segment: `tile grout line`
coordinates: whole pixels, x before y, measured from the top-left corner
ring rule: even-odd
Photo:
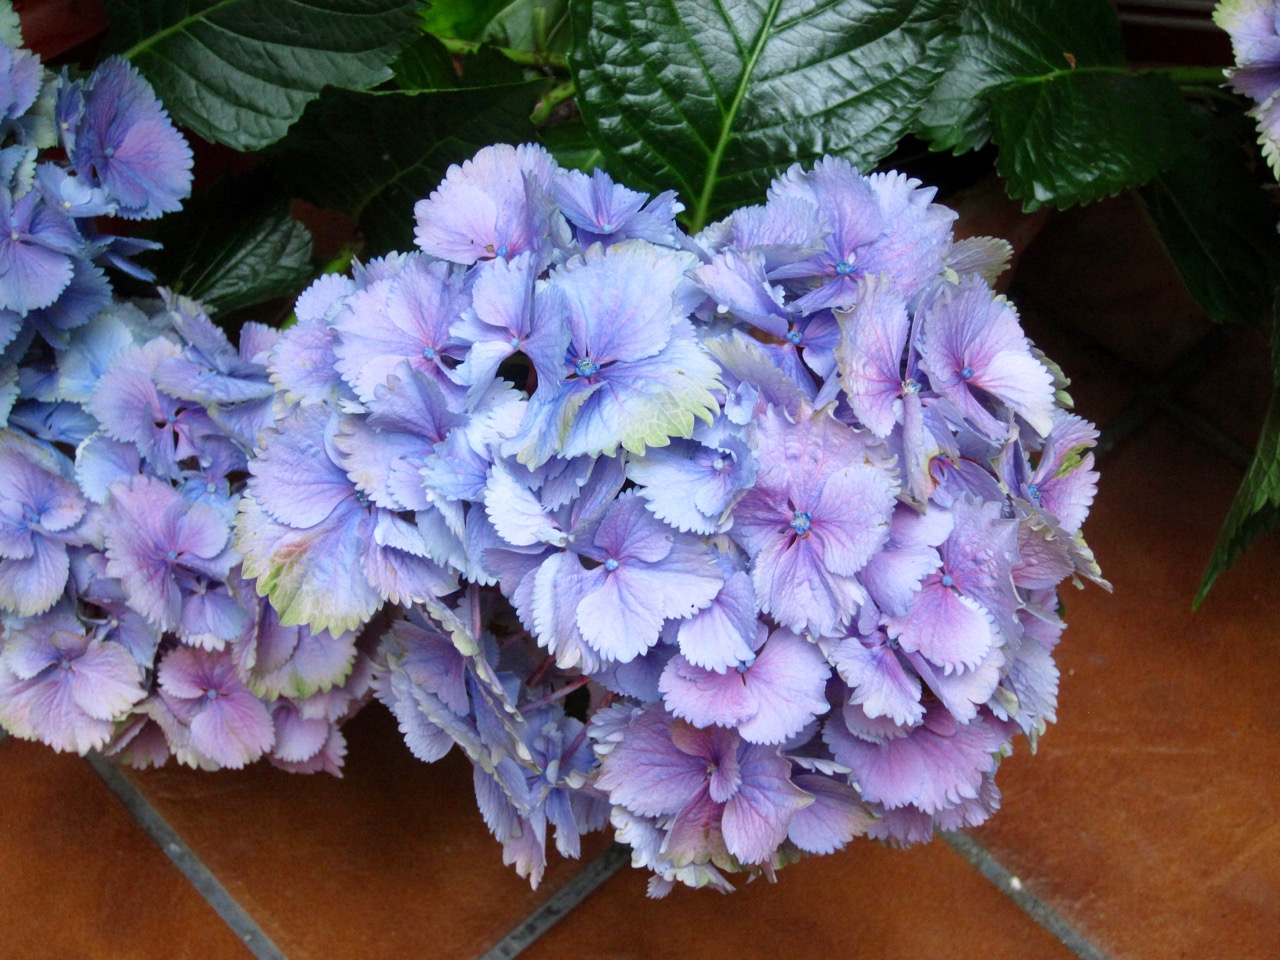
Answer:
[[[258,960],[287,960],[284,954],[198,857],[173,828],[128,778],[109,761],[97,754],[90,754],[85,758],[90,767],[112,792],[132,817]]]
[[[1082,960],[1108,960],[1107,956],[1085,936],[1042,899],[1023,885],[1021,880],[984,847],[967,835],[959,832],[941,832],[941,836],[947,844],[1030,917]]]
[[[478,960],[512,960],[584,900],[630,860],[630,849],[614,842],[601,854],[585,866],[564,886],[504,936],[500,941],[478,958]]]

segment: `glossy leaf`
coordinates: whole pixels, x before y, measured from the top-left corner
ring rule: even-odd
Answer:
[[[183,294],[199,299],[213,312],[227,312],[281,297],[297,295],[312,274],[310,231],[290,215],[288,199],[253,178],[238,178],[221,183],[196,201],[190,202],[181,214],[166,218],[156,237],[165,243],[165,251],[150,263],[160,282]]]
[[[1267,319],[1274,290],[1280,275],[1280,236],[1276,232],[1277,209],[1265,201],[1262,189],[1248,168],[1240,145],[1252,139],[1254,121],[1238,111],[1200,119],[1200,133],[1169,168],[1159,174],[1138,192],[1169,253],[1193,296],[1214,322],[1263,324]]]
[[[561,166],[589,173],[603,164],[603,155],[580,120],[546,127],[539,131],[539,137],[542,143],[552,154]]]
[[[778,0],[707,3],[702,0],[581,0],[572,6],[575,43],[570,60],[584,119],[614,174],[633,186],[651,191],[675,188],[689,208],[689,224],[695,230],[738,205],[759,203],[771,179],[793,162],[808,165],[825,154],[842,155],[865,169],[887,154],[907,132],[956,45],[958,0]]]
[[[523,73],[520,67],[488,46],[481,46],[475,53],[455,58],[435,36],[424,35],[407,47],[393,65],[395,86],[402,91],[435,91],[511,84],[523,81]]]
[[[487,42],[501,47],[530,52],[567,52],[570,40],[568,0],[434,0],[422,16],[423,29],[436,36]]]
[[[390,78],[389,64],[402,46],[417,36],[416,0],[105,0],[112,24],[103,52],[124,54],[148,78],[176,121],[205,138],[243,150],[254,150],[279,140],[325,86],[364,90]]]
[[[528,115],[547,82],[535,81],[498,86],[438,92],[367,94],[330,90],[311,106],[290,136],[273,151],[292,188],[303,198],[357,217],[367,242],[364,256],[413,248],[414,204],[431,193],[450,165],[468,159],[482,147],[495,142],[522,142],[536,137]]]
[[[982,147],[990,138],[993,130],[987,93],[1006,83],[1049,75],[1072,67],[1123,66],[1125,62],[1118,20],[1109,0],[1038,0],[1032,4],[1021,0],[967,0],[959,12],[961,30],[956,53],[922,109],[917,131],[937,149],[961,153]]]
[[[1275,315],[1280,313],[1280,297],[1278,297],[1273,314],[1272,370],[1273,380],[1273,393],[1254,456],[1223,524],[1194,603],[1195,608],[1201,604],[1218,576],[1228,569],[1258,538],[1280,526],[1280,323],[1275,323]]]
[[[989,92],[995,129],[993,139],[999,149],[997,171],[1006,181],[1007,192],[1028,211],[1051,204],[1061,208],[1114,195],[1124,188],[1142,185],[1174,162],[1192,131],[1191,114],[1176,85],[1161,75],[1135,75],[1123,69],[1100,68],[1096,70],[1070,69],[1011,83]]]

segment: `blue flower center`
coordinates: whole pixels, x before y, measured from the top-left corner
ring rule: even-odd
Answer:
[[[1030,484],[1027,489],[1027,491],[1032,501],[1039,504],[1041,496],[1040,488],[1035,484]]]
[[[913,378],[908,378],[902,382],[902,391],[904,395],[909,395],[918,394],[922,388],[920,383]]]
[[[62,657],[58,662],[59,669],[63,671],[69,671],[71,668],[71,660],[67,657]]]
[[[39,522],[40,518],[40,514],[33,508],[28,507],[25,514],[25,519],[28,524],[35,524]]]
[[[367,507],[371,502],[369,495],[363,491],[359,490],[355,490],[355,496],[356,502],[363,507]]]
[[[811,526],[811,513],[807,511],[796,510],[790,523],[789,526],[795,530],[797,536],[804,537],[809,533]]]
[[[171,549],[165,553],[166,558],[171,561],[175,561],[178,557],[178,551]]]
[[[104,155],[109,158],[113,157],[115,154],[115,148],[108,146],[103,151]]]
[[[10,235],[11,241],[16,242],[20,240],[20,234],[17,229],[13,229]]]
[[[497,257],[504,259],[508,257],[509,251],[509,247],[507,244],[503,244],[497,247],[496,253]]]
[[[618,568],[619,564],[617,559],[610,557],[603,564],[605,571],[612,572]]]
[[[518,349],[521,345],[521,339],[517,336],[513,336],[508,340],[509,346],[513,349]]]
[[[945,587],[949,588],[954,586],[954,579],[948,574],[944,573],[941,578],[941,584]]]
[[[207,691],[206,696],[209,701],[215,701],[219,699],[219,691],[216,689],[211,689]]]
[[[839,276],[847,276],[853,272],[855,268],[853,262],[849,259],[842,259],[835,264],[835,273]]]
[[[785,336],[788,342],[794,345],[799,345],[803,338],[803,334],[799,329],[792,327]]]
[[[423,348],[422,353],[422,358],[429,360],[434,360],[437,356],[437,350],[432,346],[428,345]]]
[[[600,365],[595,362],[588,357],[584,356],[576,360],[574,365],[577,375],[581,377],[590,377],[600,370]]]
[[[724,458],[717,458],[711,464],[714,471],[718,473],[724,470],[726,465]]]
[[[601,232],[608,233],[613,231],[616,229],[616,225],[612,221],[601,224],[599,228]]]
[[[968,380],[974,375],[974,371],[971,366],[966,364],[960,371],[960,375],[962,379]]]

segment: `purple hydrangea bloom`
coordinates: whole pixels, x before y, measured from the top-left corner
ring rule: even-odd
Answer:
[[[26,621],[5,620],[5,638],[0,649],[0,725],[18,737],[41,740],[57,750],[82,753],[102,747],[114,732],[115,722],[145,695],[141,669],[125,646],[100,638],[95,631],[85,629],[69,603],[63,603],[42,615]]]
[[[516,147],[504,144],[485,148],[460,166],[452,165],[437,190],[414,206],[417,244],[427,253],[447,261],[469,265],[479,260],[512,258],[527,251],[533,253],[540,264],[546,264],[555,248],[567,242],[565,222],[549,194],[556,169],[555,161],[541,146],[527,144]]]
[[[47,307],[55,301],[73,279],[75,259],[83,252],[84,244],[72,220],[61,211],[47,205],[38,191],[30,191],[16,200],[7,190],[0,189],[0,309],[11,310],[24,315],[30,310]]]
[[[275,729],[270,712],[244,685],[238,678],[229,652],[211,652],[180,647],[169,650],[158,666],[158,682],[165,703],[174,716],[189,732],[188,754],[177,758],[194,767],[205,757],[223,767],[237,769],[257,759],[274,745]]]
[[[206,622],[212,612],[191,609],[214,601],[204,596],[211,585],[224,581],[239,558],[229,547],[230,527],[226,516],[207,504],[190,502],[166,482],[152,477],[141,476],[111,487],[110,520],[106,526],[107,575],[120,579],[130,604],[152,623],[165,630]]]
[[[639,816],[671,818],[664,847],[665,855],[676,865],[707,861],[725,865],[728,855],[745,864],[767,862],[785,837],[793,814],[814,801],[790,780],[790,763],[775,748],[748,744],[732,730],[716,727],[701,730],[674,718],[655,705],[638,713],[602,760],[597,786],[609,793],[610,801]]]
[[[181,201],[190,195],[192,156],[189,146],[170,121],[149,84],[124,60],[115,56],[105,61],[86,81],[83,90],[83,113],[79,118],[67,152],[79,175],[100,186],[117,205],[117,214],[128,219],[152,219],[181,208]]]
[[[12,433],[0,433],[0,607],[25,617],[45,612],[61,597],[71,568],[67,544],[78,542],[77,526],[85,514],[86,502],[69,476],[70,468],[61,455]]]
[[[853,616],[867,595],[855,576],[886,541],[897,486],[888,463],[859,434],[826,415],[803,408],[796,422],[772,409],[757,424],[756,441],[760,463],[756,484],[738,503],[732,535],[752,559],[751,572],[760,609],[794,631],[833,637]]]

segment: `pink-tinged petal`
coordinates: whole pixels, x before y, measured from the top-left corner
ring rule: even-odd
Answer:
[[[966,723],[975,719],[979,707],[991,699],[1000,681],[1000,672],[1004,662],[1004,655],[1000,647],[993,647],[979,665],[975,668],[946,673],[934,667],[921,654],[906,654],[907,658],[945,708],[960,722]]]
[[[842,678],[851,688],[851,703],[860,705],[869,717],[886,717],[901,725],[914,725],[923,718],[924,710],[920,701],[922,690],[920,680],[905,668],[896,653],[885,644],[881,635],[878,642],[868,644],[856,636],[843,639],[831,651],[831,660]]]
[[[865,462],[839,469],[827,478],[812,509],[813,521],[810,533],[821,545],[822,565],[834,574],[847,577],[856,574],[887,541],[896,498],[897,486],[893,479],[881,469]]]
[[[71,662],[69,666],[71,696],[77,706],[88,716],[101,720],[116,720],[145,696],[141,672],[132,655],[120,644],[97,640],[90,642],[83,655]]]
[[[32,554],[24,559],[0,560],[0,606],[22,617],[35,616],[48,610],[62,596],[70,568],[70,561],[65,544],[44,537],[34,537]]]
[[[840,384],[855,415],[875,436],[888,438],[899,418],[898,402],[903,390],[903,355],[910,325],[905,301],[893,282],[882,274],[861,280],[856,305],[850,311],[837,314],[840,330],[840,340],[835,352]]]
[[[865,835],[875,818],[856,790],[848,785],[818,774],[805,774],[794,777],[794,783],[814,798],[814,803],[793,812],[788,828],[788,839],[805,852],[823,855],[842,849],[853,837]]]
[[[621,740],[602,760],[597,786],[608,793],[611,801],[641,816],[659,816],[676,814],[697,793],[704,788],[707,772],[706,760],[677,750],[671,740],[673,719],[660,708],[651,707],[633,719],[624,732]]]
[[[266,444],[250,462],[250,471],[253,476],[249,486],[258,503],[276,521],[301,529],[312,527],[322,522],[344,501],[353,497],[355,488],[342,469],[330,459],[325,439],[330,417],[328,409],[317,407],[303,408],[267,436]]]
[[[1025,589],[1046,589],[1054,587],[1073,572],[1074,565],[1067,542],[1043,522],[1038,525],[1029,520],[1024,520],[1018,527],[1018,559],[1012,568],[1013,583]]]
[[[335,333],[321,318],[307,319],[302,314],[303,298],[299,298],[299,323],[285,332],[272,350],[268,367],[271,379],[287,400],[306,406],[324,403],[334,398],[344,387],[335,367],[337,361],[334,352]],[[322,281],[317,281],[309,290],[314,290]]]
[[[225,768],[238,769],[258,759],[274,745],[275,732],[271,717],[265,705],[242,687],[209,700],[190,723],[192,747]]]
[[[283,704],[273,712],[274,734],[272,757],[290,763],[301,763],[314,757],[325,747],[330,735],[330,723],[323,719],[304,719],[291,704]]]
[[[759,653],[754,663],[745,670],[746,684],[757,700],[755,713],[739,725],[739,734],[748,742],[760,744],[782,743],[796,734],[816,717],[828,711],[830,707],[825,695],[826,682],[830,675],[830,668],[817,645],[782,628],[774,632]]]
[[[795,632],[811,631],[820,636],[836,636],[852,617],[867,596],[856,580],[828,573],[822,566],[812,539],[797,539],[789,545],[781,538],[768,544],[753,560],[751,574],[760,610]]]
[[[112,720],[94,718],[81,709],[75,699],[72,680],[66,671],[56,670],[32,680],[18,681],[0,664],[0,724],[17,736],[27,739],[38,739],[56,750],[84,754],[105,745],[115,730]]]
[[[361,508],[348,509],[311,530],[300,530],[275,522],[250,495],[242,498],[236,524],[236,547],[244,554],[243,573],[247,579],[257,579],[256,588],[260,596],[269,596],[284,625],[305,623],[315,630],[349,630],[368,620],[384,601],[362,570],[363,542],[368,539],[372,525]]]
[[[835,754],[837,760],[852,768],[851,776],[860,785],[863,797],[891,809],[912,805],[930,814],[976,797],[986,775],[995,771],[996,755],[1006,739],[1000,724],[985,719],[954,727],[941,734],[931,729],[927,718],[925,725],[912,731],[910,735],[876,745],[853,737],[843,742]]]
[[[663,850],[666,857],[677,867],[696,862],[706,862],[723,858],[727,850],[721,827],[721,820],[725,807],[711,797],[709,789],[704,785],[682,808],[672,822]]]
[[[996,640],[994,620],[989,612],[978,602],[941,583],[940,579],[930,577],[905,615],[891,619],[888,624],[889,635],[900,642],[903,650],[909,653],[918,652],[947,671],[975,667],[981,662]]]
[[[668,664],[659,681],[659,687],[668,712],[699,727],[717,725],[730,727],[755,714],[757,707],[756,697],[748,687],[745,675],[736,670],[717,673],[691,665],[683,656],[675,656]]]
[[[789,780],[790,764],[773,749],[748,746],[743,752],[742,761],[743,779],[740,789],[725,804],[722,828],[727,849],[742,863],[764,863],[769,861],[777,848],[786,838],[792,815],[812,802],[814,798]]]
[[[751,579],[744,571],[737,571],[730,575],[710,605],[679,623],[676,635],[681,654],[690,664],[719,672],[751,659],[753,651],[750,641],[754,639],[759,621]]]

